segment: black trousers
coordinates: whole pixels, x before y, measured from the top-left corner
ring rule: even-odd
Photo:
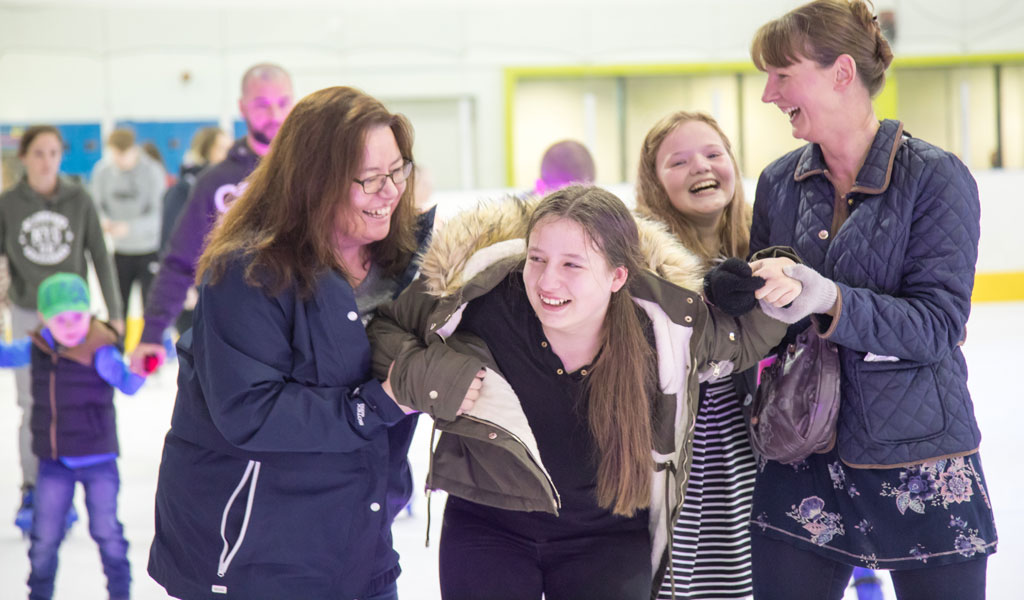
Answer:
[[[155,252],[137,255],[114,253],[114,260],[117,271],[124,313],[127,317],[129,308],[128,301],[133,284],[138,281],[141,287],[143,311],[144,310],[149,291],[159,265],[159,255]]]
[[[853,571],[853,565],[836,562],[817,554],[755,532],[752,537],[753,584],[755,600],[838,600],[843,597]],[[987,562],[987,557],[981,554],[979,558],[945,565],[931,566],[925,565],[918,569],[889,571],[898,600],[984,600]]]
[[[445,510],[439,552],[441,594],[444,600],[540,600],[543,593],[545,600],[647,600],[651,594],[651,544],[647,530],[585,534],[567,539],[535,541],[502,529],[472,513],[452,508],[450,503]]]

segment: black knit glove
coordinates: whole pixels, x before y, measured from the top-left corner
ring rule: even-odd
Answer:
[[[748,263],[737,258],[729,258],[709,271],[706,275],[703,282],[704,294],[708,302],[730,315],[735,317],[745,314],[757,306],[757,300],[754,296],[754,291],[762,287],[766,283],[763,278],[752,275],[752,271]]]

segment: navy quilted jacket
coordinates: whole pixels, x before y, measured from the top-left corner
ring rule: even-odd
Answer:
[[[910,464],[942,456],[969,454],[979,448],[980,436],[967,386],[967,366],[958,344],[963,338],[969,314],[980,230],[980,206],[976,184],[967,167],[951,153],[905,134],[899,121],[883,120],[851,192],[839,200],[848,206],[849,217],[834,236],[830,233],[836,199],[819,145],[809,144],[778,159],[762,172],[757,188],[751,238],[751,253],[772,245],[791,246],[806,264],[837,283],[840,291],[839,317],[816,316],[821,333],[839,346],[842,374],[838,443],[840,457],[849,465],[874,467]]]

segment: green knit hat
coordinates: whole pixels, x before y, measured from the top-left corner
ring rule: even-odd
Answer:
[[[50,276],[43,280],[38,289],[37,308],[46,320],[62,312],[69,311],[90,312],[90,297],[87,283],[78,274],[62,272]]]

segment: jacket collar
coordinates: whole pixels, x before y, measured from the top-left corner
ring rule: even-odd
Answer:
[[[487,277],[496,284],[516,262],[525,259],[525,232],[530,216],[541,200],[534,196],[525,198],[512,196],[499,200],[484,200],[474,208],[463,211],[445,223],[444,227],[434,233],[420,265],[420,272],[429,293],[439,297],[455,296],[472,282],[476,288],[480,286],[478,276],[486,273],[493,266],[509,261]],[[700,290],[705,268],[699,259],[677,241],[664,224],[637,216],[641,251],[647,269],[674,285],[693,291]]]
[[[258,164],[260,158],[247,144],[247,138],[244,136],[234,142],[228,153],[228,159],[234,162],[244,165],[252,165],[253,167]]]
[[[117,343],[117,334],[110,326],[95,318],[91,318],[90,328],[85,340],[76,346],[71,348],[65,347],[57,344],[49,328],[44,326],[30,334],[33,344],[53,359],[62,357],[86,366],[91,366],[96,350],[103,346]]]
[[[899,121],[886,119],[882,121],[850,193],[880,194],[889,187],[896,152],[903,140],[903,124]],[[794,174],[794,180],[800,182],[814,175],[823,174],[827,167],[820,146],[816,144],[808,144],[804,148],[798,160]]]

